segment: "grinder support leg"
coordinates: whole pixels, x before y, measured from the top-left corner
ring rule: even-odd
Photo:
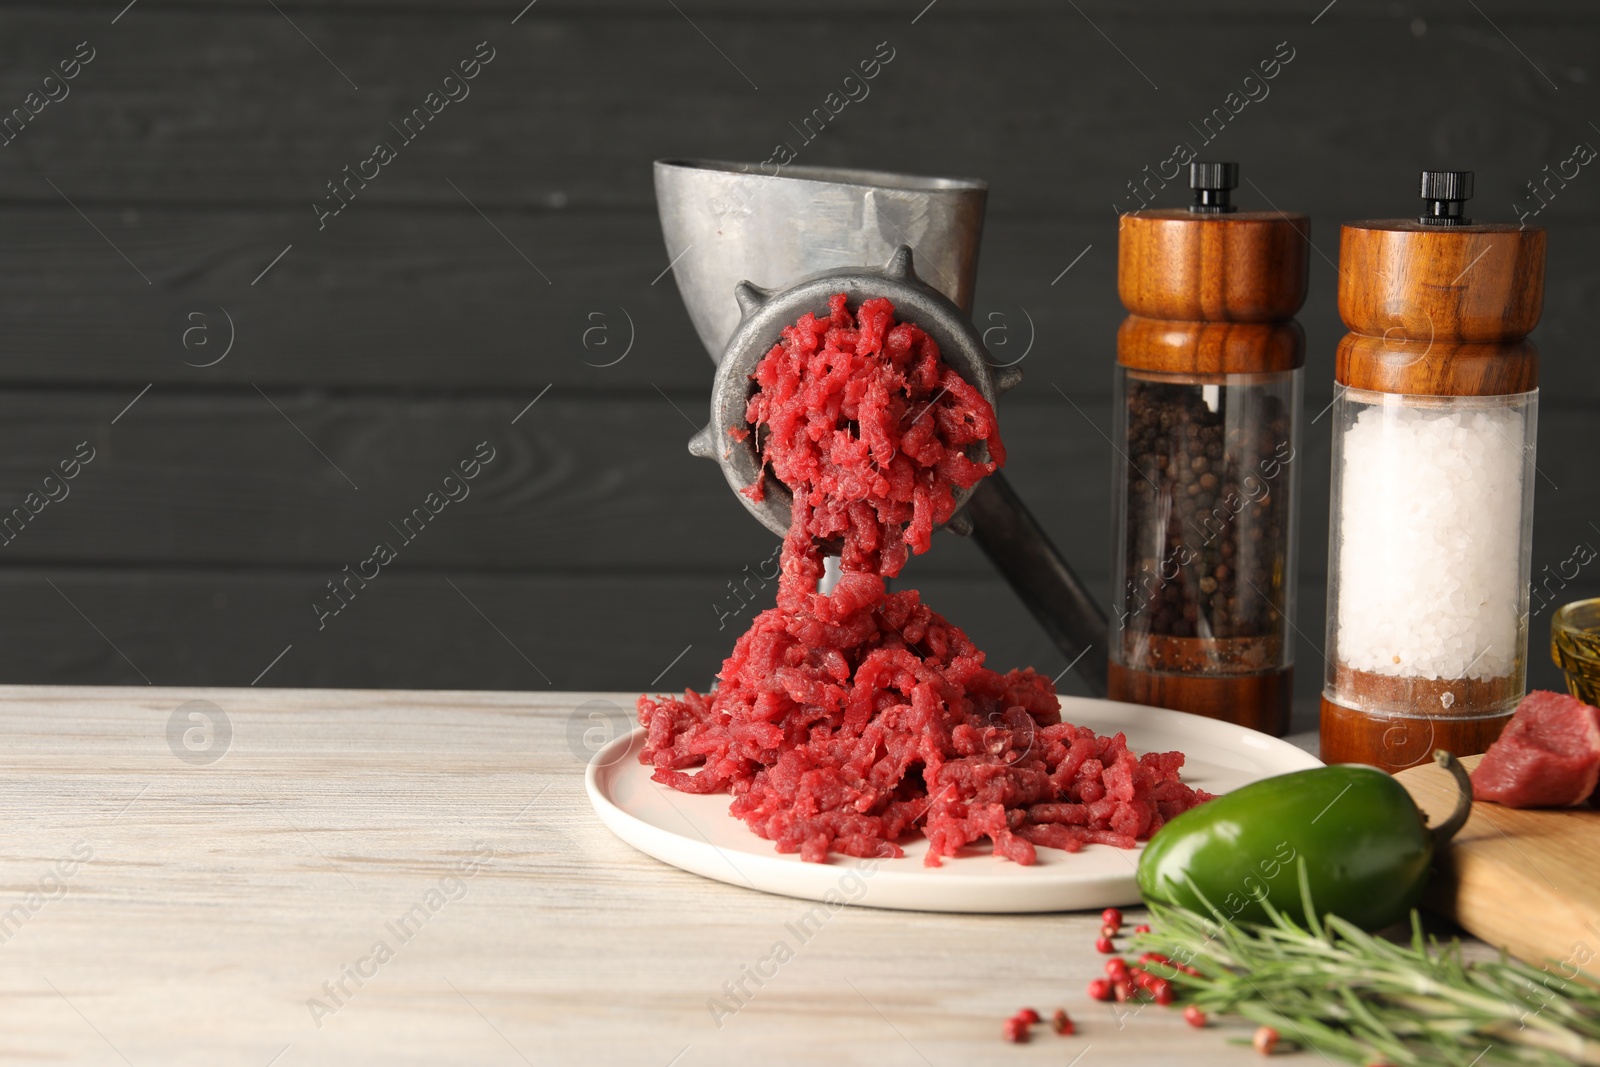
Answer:
[[[974,525],[971,534],[1064,655],[1076,663],[1073,669],[1095,697],[1103,697],[1107,690],[1107,619],[1003,475],[997,472],[980,480],[964,509]]]

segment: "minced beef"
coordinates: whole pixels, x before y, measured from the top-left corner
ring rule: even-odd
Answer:
[[[758,365],[754,378],[758,387],[747,407],[747,421],[757,429],[763,459],[796,499],[791,530],[820,543],[842,542],[841,564],[845,571],[872,570],[889,577],[899,573],[910,552],[927,552],[934,527],[948,520],[955,509],[954,488],[968,488],[1005,462],[993,410],[978,391],[943,362],[936,342],[915,324],[894,322],[894,307],[887,299],[867,299],[853,317],[840,293],[830,300],[830,316],[819,320],[809,313],[783,332],[783,338]],[[981,464],[967,457],[968,448],[986,442],[991,459]],[[746,491],[757,501],[765,494],[762,480]]]
[[[919,831],[931,842],[925,863],[932,865],[985,837],[996,854],[1031,865],[1037,845],[1075,851],[1093,842],[1131,848],[1173,816],[1209,798],[1179,781],[1182,753],[1132,754],[1122,734],[1106,738],[1062,721],[1053,684],[1030,668],[997,674],[963,631],[925,605],[915,590],[888,592],[884,580],[930,546],[932,530],[954,512],[954,487],[967,488],[1005,462],[993,407],[941,359],[936,342],[912,323],[896,323],[890,301],[870,298],[852,315],[842,294],[832,297],[827,318],[805,315],[759,363],[747,416],[766,465],[795,496],[791,526],[783,548],[777,606],[758,615],[724,663],[714,693],[639,699],[638,714],[649,735],[640,760],[655,767],[654,780],[689,793],[730,792],[732,812],[781,851],[820,863],[830,851],[857,857],[900,856],[903,838]],[[843,574],[831,595],[817,592],[824,550],[839,547]],[[981,441],[990,459],[971,458]]]

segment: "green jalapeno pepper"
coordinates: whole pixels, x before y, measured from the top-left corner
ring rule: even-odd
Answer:
[[[1419,900],[1436,850],[1443,847],[1465,822],[1471,809],[1471,781],[1454,757],[1440,750],[1434,760],[1454,773],[1460,792],[1455,812],[1432,831],[1407,790],[1388,773],[1363,765],[1336,765],[1286,774],[1252,783],[1175,817],[1157,832],[1143,852],[1137,868],[1137,885],[1146,901],[1178,905],[1201,913],[1217,912],[1232,921],[1268,922],[1263,900],[1302,926],[1306,920],[1296,870],[1303,859],[1313,901],[1320,914],[1333,913],[1366,930],[1377,930],[1403,920]]]

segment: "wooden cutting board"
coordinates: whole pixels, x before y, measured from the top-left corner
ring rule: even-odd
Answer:
[[[1469,820],[1436,864],[1425,898],[1425,905],[1455,920],[1463,929],[1537,967],[1552,960],[1600,973],[1600,811],[1592,808],[1545,810],[1515,809],[1478,801]],[[1435,826],[1453,809],[1457,789],[1451,774],[1431,763],[1398,773],[1397,777]],[[1470,771],[1483,757],[1470,755],[1461,761]]]

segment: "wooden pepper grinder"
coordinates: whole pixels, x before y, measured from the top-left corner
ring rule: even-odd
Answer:
[[[1463,209],[1472,192],[1472,172],[1431,171],[1421,174],[1422,216],[1346,224],[1341,231],[1339,311],[1350,331],[1338,346],[1333,424],[1332,495],[1325,680],[1321,721],[1321,757],[1328,762],[1362,762],[1392,771],[1422,763],[1438,747],[1463,755],[1481,753],[1498,736],[1525,689],[1538,355],[1526,337],[1541,315],[1546,237],[1542,229],[1471,221]]]
[[[1236,163],[1192,163],[1189,171],[1195,203],[1187,210],[1140,211],[1121,216],[1118,273],[1119,298],[1131,313],[1118,331],[1113,492],[1117,505],[1108,697],[1196,713],[1282,735],[1288,728],[1292,686],[1298,426],[1305,336],[1293,317],[1306,298],[1309,219],[1303,214],[1236,211],[1229,198],[1239,179]]]

